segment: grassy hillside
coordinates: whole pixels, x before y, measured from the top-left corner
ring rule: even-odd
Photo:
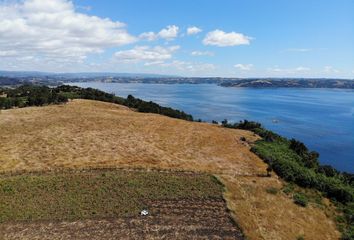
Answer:
[[[282,191],[285,185],[276,175],[265,177],[267,165],[250,151],[250,144],[259,138],[251,132],[237,129],[228,129],[215,125],[178,120],[154,114],[139,113],[122,106],[94,101],[75,100],[64,105],[6,110],[2,111],[0,117],[0,169],[5,172],[13,171],[92,167],[134,167],[183,170],[205,172],[217,175],[225,185],[227,190],[225,194],[228,205],[237,221],[250,239],[295,239],[302,235],[307,239],[339,239],[339,234],[333,220],[327,216],[331,205],[323,198],[323,205],[310,204],[305,208],[294,203],[292,198]],[[275,194],[270,193],[270,187],[280,190]]]

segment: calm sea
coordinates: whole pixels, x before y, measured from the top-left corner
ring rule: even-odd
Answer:
[[[320,153],[320,160],[322,164],[329,164],[342,171],[354,172],[354,90],[320,89],[292,89],[288,88],[268,89],[236,88],[226,88],[211,84],[177,84],[173,85],[161,84],[137,84],[99,83],[73,83],[72,85],[95,88],[124,97],[130,94],[141,99],[154,101],[164,106],[168,106],[182,110],[193,115],[195,119],[200,118],[207,121],[215,120],[220,121],[224,119],[235,122],[245,119],[261,122],[265,127],[289,138],[295,138],[303,142],[311,149]]]

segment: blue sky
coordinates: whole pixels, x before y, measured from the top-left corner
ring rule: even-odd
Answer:
[[[28,70],[62,72],[93,71],[155,73],[188,76],[255,77],[331,77],[354,78],[354,0],[299,0],[295,1],[273,0],[223,0],[217,1],[207,0],[179,1],[155,0],[148,1],[126,0],[76,0],[72,1],[64,0],[26,0],[24,1],[0,1],[0,56],[3,60],[0,66],[1,70]]]

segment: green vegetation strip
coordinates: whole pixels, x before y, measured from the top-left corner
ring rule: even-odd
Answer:
[[[170,199],[201,198],[222,198],[223,187],[217,179],[209,175],[184,173],[158,172],[154,171],[150,172],[115,170],[93,170],[95,171],[39,174],[31,174],[15,176],[0,176],[0,222],[46,220],[76,220],[90,218],[128,217],[138,215],[140,211],[146,207],[146,201]]]
[[[290,140],[262,127],[260,123],[245,120],[238,123],[231,124],[226,119],[220,123],[223,127],[237,129],[249,130],[263,138],[255,143],[251,150],[261,158],[268,164],[267,173],[270,177],[273,170],[283,179],[291,184],[296,184],[306,190],[318,191],[322,195],[331,199],[336,204],[338,211],[336,219],[339,230],[342,232],[341,240],[350,240],[354,239],[354,174],[344,172],[340,172],[328,165],[320,165],[318,160],[319,156],[318,152],[308,150],[304,143],[294,139]],[[309,200],[307,196],[300,192],[293,193],[293,201],[301,206],[306,207]],[[311,200],[315,202],[320,202],[316,193],[315,196],[311,196]],[[266,189],[270,194],[276,194],[276,189]],[[213,123],[218,123],[214,120]],[[240,139],[244,141],[247,139]]]
[[[338,171],[332,167],[327,165],[321,166],[318,161],[319,155],[317,152],[311,151],[301,142],[294,139],[289,140],[277,134],[262,127],[260,123],[245,121],[234,124],[229,124],[226,119],[223,123],[223,127],[243,129],[252,131],[262,137],[262,140],[257,141],[254,145],[251,150],[266,162],[269,166],[267,170],[269,173],[273,170],[283,179],[290,183],[294,183],[301,187],[316,190],[332,200],[337,206],[339,213],[337,219],[338,228],[342,233],[342,240],[354,239],[354,175],[347,173]],[[294,202],[304,207],[307,206],[308,200],[306,196],[300,193],[297,193],[293,195]]]

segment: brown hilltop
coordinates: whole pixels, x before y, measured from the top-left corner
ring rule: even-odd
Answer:
[[[302,234],[307,239],[338,239],[339,234],[336,230],[334,222],[327,218],[324,211],[312,206],[302,208],[294,204],[291,199],[282,194],[273,195],[266,192],[267,187],[281,187],[282,183],[277,177],[267,178],[256,176],[266,172],[266,166],[257,156],[250,152],[248,144],[239,140],[244,136],[250,143],[258,138],[248,131],[226,129],[212,124],[188,122],[153,114],[138,113],[120,105],[84,100],[75,100],[65,105],[7,110],[0,113],[0,171],[41,170],[64,168],[117,167],[171,169],[208,172],[216,175],[223,181],[227,189],[225,194],[229,207],[234,213],[236,220],[244,230],[249,239],[295,239]]]

